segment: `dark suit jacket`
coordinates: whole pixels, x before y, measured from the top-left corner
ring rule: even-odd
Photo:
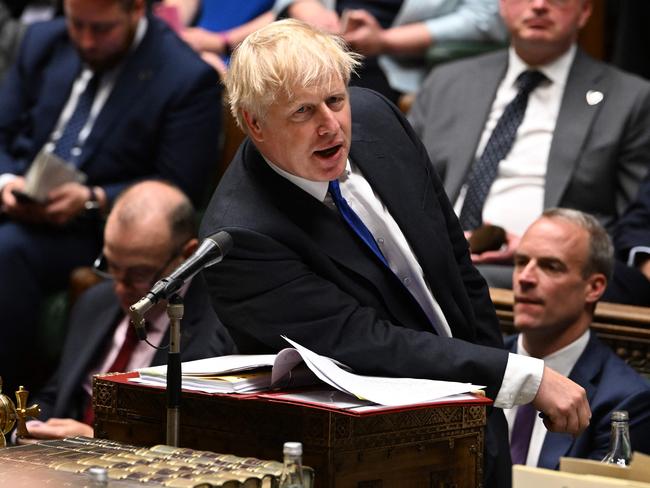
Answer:
[[[593,214],[611,231],[614,223],[634,197],[640,182],[647,171],[650,156],[650,83],[591,58],[578,49],[568,77],[549,153],[544,198],[544,209],[558,206],[578,209]],[[433,71],[421,89],[409,115],[409,120],[424,143],[431,159],[444,182],[445,188],[452,202],[456,200],[475,158],[476,150],[497,90],[507,69],[508,57],[507,50],[441,66]],[[603,101],[594,105],[587,104],[586,95],[590,89],[604,93]]]
[[[650,383],[630,367],[592,333],[587,346],[568,377],[586,390],[592,414],[590,425],[582,434],[575,439],[569,434],[547,432],[540,455],[538,466],[551,469],[558,469],[560,457],[564,456],[602,460],[609,448],[611,425],[611,413],[616,410],[625,410],[629,412],[630,422],[630,435],[633,450],[650,454]],[[512,352],[516,352],[517,334],[506,338],[506,345]]]
[[[249,140],[243,143],[220,183],[203,219],[201,235],[208,235],[222,229],[232,233],[234,247],[220,264],[205,271],[213,303],[242,353],[274,352],[287,345],[279,336],[284,334],[318,353],[338,359],[362,374],[468,381],[487,386],[487,395],[493,398],[500,387],[509,354],[503,350],[496,317],[485,282],[471,264],[464,236],[441,184],[431,166],[425,150],[399,111],[376,92],[351,88],[352,129],[351,160],[357,164],[400,227],[413,250],[453,332],[454,339],[438,337],[422,311],[392,272],[385,267],[337,214],[272,170]]]
[[[221,109],[219,81],[215,71],[206,64],[161,21],[150,16],[147,32],[137,49],[128,55],[114,87],[87,139],[79,163],[80,169],[87,174],[89,184],[102,186],[111,199],[129,183],[145,178],[160,177],[176,182],[198,204],[204,195],[206,179],[217,159]],[[24,174],[34,157],[47,141],[69,96],[72,85],[83,65],[68,36],[64,20],[60,19],[31,26],[26,33],[15,62],[0,90],[0,173]]]
[[[614,233],[614,242],[617,252],[622,260],[626,262],[630,251],[633,247],[640,246],[644,246],[650,248],[650,172],[642,183],[636,198],[620,220]]]
[[[91,288],[81,296],[71,312],[68,331],[61,359],[57,371],[43,389],[37,393],[35,400],[41,408],[39,419],[46,420],[51,417],[73,418],[78,420],[82,418],[88,397],[82,387],[83,382],[91,367],[103,360],[107,348],[110,344],[116,325],[124,316],[113,290],[113,281],[105,281]],[[234,349],[232,341],[211,306],[203,278],[198,276],[193,279],[184,298],[184,316],[181,323],[181,338],[180,351],[182,362],[233,353]],[[150,365],[167,364],[167,350],[157,350]],[[169,329],[160,344],[164,346],[169,342]]]

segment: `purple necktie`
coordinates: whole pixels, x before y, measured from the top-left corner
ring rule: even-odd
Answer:
[[[537,411],[530,403],[521,406],[518,408],[511,436],[510,445],[512,464],[526,464],[530,441],[534,425]]]

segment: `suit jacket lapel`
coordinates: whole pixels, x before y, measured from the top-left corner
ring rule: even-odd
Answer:
[[[597,387],[593,380],[599,375],[602,368],[602,355],[596,353],[595,349],[597,345],[595,342],[595,337],[593,332],[587,346],[573,368],[569,377],[573,381],[585,388],[589,403],[591,404],[595,395]],[[550,469],[557,469],[560,457],[568,455],[574,443],[574,439],[571,435],[551,432],[547,432],[540,454],[538,463],[538,467],[544,467]]]
[[[389,211],[407,240],[425,274],[433,295],[442,308],[448,323],[454,323],[453,332],[455,337],[468,339],[474,336],[463,320],[454,320],[455,313],[462,314],[461,310],[451,310],[456,303],[453,297],[449,295],[449,277],[453,275],[453,270],[449,273],[438,264],[434,264],[434,256],[445,255],[450,252],[444,248],[449,245],[445,235],[443,241],[435,230],[446,227],[446,223],[432,220],[438,213],[431,210],[431,205],[438,205],[431,184],[430,166],[409,165],[407,170],[411,173],[408,178],[399,178],[399,168],[404,166],[404,162],[413,158],[413,148],[403,148],[380,143],[369,134],[365,133],[362,126],[353,125],[353,139],[350,156],[353,162],[360,167],[364,175]],[[413,302],[420,311],[419,305],[413,298]],[[420,169],[422,174],[412,174]]]
[[[588,105],[586,95],[589,90],[598,90],[606,96],[610,84],[604,76],[602,67],[594,63],[582,51],[578,50],[569,74],[556,125],[549,154],[545,187],[544,208],[558,206],[579,160],[580,155],[586,139],[591,130],[591,126],[602,104]]]
[[[113,330],[122,313],[116,298],[112,290],[112,284],[101,284],[97,286],[105,286],[105,292],[102,296],[102,300],[97,302],[98,315],[87,322],[88,327],[82,331],[71,331],[71,333],[83,334],[77,340],[77,354],[73,356],[73,362],[66,367],[64,371],[68,373],[61,381],[61,390],[57,398],[57,407],[54,412],[58,415],[70,409],[70,400],[80,386],[89,370],[89,365],[94,365],[106,346],[107,337],[111,337]]]
[[[475,159],[477,148],[499,85],[506,71],[508,62],[507,50],[487,58],[474,66],[475,72],[471,75],[460,78],[455,82],[463,85],[464,100],[465,104],[459,112],[459,117],[463,117],[463,123],[455,125],[455,131],[449,135],[452,139],[448,145],[455,148],[454,155],[447,163],[444,176],[445,188],[452,203],[456,200],[461,189],[466,180],[467,174]]]

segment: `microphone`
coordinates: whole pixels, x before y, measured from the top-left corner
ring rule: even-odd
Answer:
[[[146,333],[144,321],[144,314],[157,303],[161,300],[166,300],[180,289],[184,283],[203,269],[220,262],[233,246],[233,240],[229,233],[221,231],[205,238],[195,252],[169,275],[155,283],[147,295],[131,306],[129,315],[135,327],[138,338],[143,341],[146,337]]]

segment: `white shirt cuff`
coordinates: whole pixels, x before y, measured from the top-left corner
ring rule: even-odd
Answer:
[[[635,267],[638,255],[645,254],[650,255],[650,247],[646,246],[636,246],[631,248],[628,259],[627,265],[631,267]],[[1,184],[0,187],[1,189]]]
[[[17,176],[13,174],[7,173],[3,174],[0,174],[0,190],[8,183],[12,181],[17,178]]]
[[[543,360],[526,356],[510,353],[507,364],[502,384],[494,402],[494,406],[501,408],[511,408],[516,405],[522,405],[530,402],[535,398],[542,379],[545,364]]]

